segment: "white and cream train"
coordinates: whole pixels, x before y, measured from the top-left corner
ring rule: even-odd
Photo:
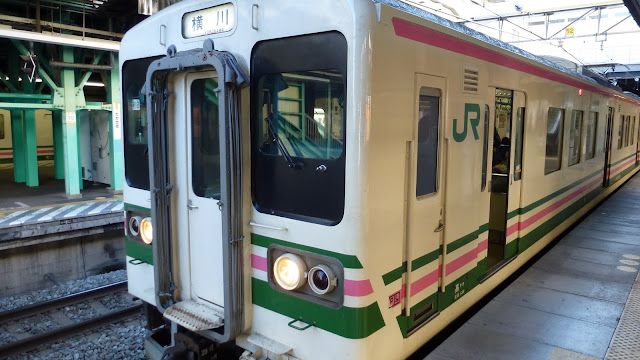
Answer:
[[[219,344],[232,341],[244,351],[243,359],[393,359],[406,358],[492,289],[637,171],[639,99],[496,41],[396,0],[320,0],[255,2],[240,0],[179,2],[146,20],[125,34],[120,50],[123,105],[129,291],[149,304],[149,324],[154,330],[144,343],[150,358],[212,357]]]

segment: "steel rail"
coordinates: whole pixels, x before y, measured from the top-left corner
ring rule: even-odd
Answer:
[[[20,340],[16,342],[0,346],[0,357],[2,358],[24,353],[33,350],[42,345],[59,341],[95,328],[97,328],[127,317],[139,312],[143,305],[137,304],[127,308],[111,312],[88,320],[73,324],[44,333]]]
[[[125,280],[119,282],[76,293],[59,298],[46,301],[2,312],[0,312],[0,324],[15,320],[24,318],[42,313],[47,311],[56,309],[80,302],[108,295],[116,291],[127,289],[127,281]]]

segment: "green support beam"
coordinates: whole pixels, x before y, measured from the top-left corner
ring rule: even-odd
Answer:
[[[109,124],[110,132],[109,140],[110,162],[111,188],[116,191],[121,191],[123,188],[124,170],[123,159],[122,120],[121,111],[125,106],[121,106],[120,83],[118,68],[118,54],[113,54],[114,59],[113,63],[115,67],[110,71],[109,82],[107,92],[107,101],[112,104],[112,111]]]
[[[24,134],[23,127],[22,111],[16,110],[11,110],[11,129],[13,153],[14,177],[15,182],[20,183],[24,183],[26,179],[25,164]]]
[[[30,187],[35,187],[39,185],[38,174],[38,163],[37,152],[36,133],[35,110],[25,110],[23,113],[24,147],[25,173],[26,179],[26,185]]]
[[[86,71],[79,84],[77,87],[79,88],[83,88],[86,83],[89,79],[93,71],[93,69],[89,69],[91,70]],[[104,52],[100,52],[94,59],[92,63],[92,65],[97,65],[101,58]]]
[[[54,169],[55,179],[65,179],[64,153],[63,130],[63,125],[65,113],[64,111],[55,111],[52,115],[52,121],[54,156]]]
[[[64,117],[62,126],[64,153],[65,183],[65,190],[67,195],[71,197],[80,197],[80,180],[81,175],[78,162],[79,154],[76,114],[76,98],[75,75],[73,69],[63,69],[61,74],[64,93]],[[63,53],[63,61],[68,62],[74,62],[74,57],[73,48],[65,46],[62,51]]]
[[[59,88],[46,72],[42,66],[37,67],[38,74],[49,87],[51,88],[52,92],[53,92]],[[20,40],[12,39],[10,40],[21,55],[29,55],[30,51],[24,46]]]
[[[52,104],[24,103],[18,103],[0,102],[0,108],[7,109],[17,109],[15,110],[31,109],[38,110],[36,109],[55,110],[55,108]]]
[[[80,124],[81,118],[79,115],[79,111],[76,111],[76,120],[77,118],[76,127],[76,132],[77,138],[76,145],[78,150],[77,152],[78,156],[77,157],[78,168],[79,170],[78,175],[79,187],[81,191],[83,188],[83,171],[82,160],[81,131],[80,133],[81,126]]]

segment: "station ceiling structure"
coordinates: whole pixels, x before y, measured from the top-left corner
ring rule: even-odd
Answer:
[[[55,179],[64,179],[66,195],[80,198],[84,180],[96,181],[94,176],[106,163],[107,175],[101,174],[101,180],[116,191],[122,190],[122,154],[120,94],[120,80],[118,74],[118,54],[120,41],[127,30],[145,18],[139,11],[137,2],[128,0],[0,0],[0,140],[5,154],[11,154],[9,160],[13,164],[14,181],[31,187],[39,186],[41,153],[43,147],[52,147]],[[95,150],[88,139],[99,127],[101,139]],[[47,146],[42,146],[43,130],[47,139]]]
[[[622,89],[640,95],[640,0],[540,0],[535,2],[520,0],[403,0],[406,2],[420,7],[453,21],[462,23],[471,28],[545,58],[582,73],[594,72]]]

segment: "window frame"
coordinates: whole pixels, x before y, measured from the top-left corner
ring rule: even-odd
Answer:
[[[137,144],[130,142],[129,126],[130,116],[128,111],[129,101],[127,94],[127,90],[132,82],[141,82],[140,86],[142,87],[146,80],[146,75],[150,64],[163,56],[154,56],[150,57],[133,59],[125,61],[122,66],[121,92],[123,108],[122,116],[124,167],[124,175],[126,183],[130,187],[145,190],[150,190],[148,144]],[[134,76],[128,76],[127,71],[129,66],[134,66],[137,64],[141,65],[133,71]]]
[[[431,172],[433,176],[433,191],[429,192],[419,193],[420,176],[421,172],[421,165],[425,162],[421,160],[420,141],[421,119],[419,118],[413,120],[417,120],[417,128],[418,132],[416,141],[417,145],[416,152],[416,177],[415,181],[416,185],[415,193],[416,199],[420,200],[437,194],[440,187],[439,181],[440,165],[439,157],[440,151],[440,129],[442,114],[441,115],[442,103],[442,89],[434,88],[427,86],[421,86],[418,95],[418,106],[417,113],[419,116],[420,110],[420,97],[425,96],[433,98],[437,98],[438,107],[437,112],[436,126],[437,126],[436,136],[435,151],[426,153],[430,154],[434,154],[435,164],[435,171]],[[423,89],[425,89],[426,94],[423,94]]]
[[[587,127],[583,126],[583,130],[585,127],[588,131],[583,131],[584,133],[584,149],[585,147],[584,156],[584,160],[586,161],[596,157],[597,153],[598,123],[599,112],[589,111],[588,115],[587,123]],[[588,137],[588,132],[589,125],[593,120],[593,138],[590,143]],[[591,146],[591,154],[589,151],[589,146]]]
[[[260,213],[288,218],[328,226],[335,226],[342,221],[345,209],[346,157],[348,146],[347,136],[348,118],[348,47],[346,38],[342,33],[335,31],[318,33],[259,41],[253,47],[250,60],[251,98],[250,110],[251,148],[251,193],[253,206]],[[316,71],[325,69],[337,70],[341,75],[342,90],[341,104],[343,151],[337,159],[322,159],[293,157],[294,161],[302,163],[301,167],[289,167],[284,156],[267,154],[259,151],[260,127],[263,120],[261,102],[262,90],[258,84],[261,77],[267,74],[279,74],[303,71]]]
[[[581,155],[582,149],[582,137],[584,118],[584,111],[575,109],[571,111],[571,119],[569,127],[568,162],[569,167],[580,163],[582,159]],[[579,114],[579,128],[577,129],[574,128],[575,123],[578,119],[577,114]],[[574,149],[575,155],[575,160],[573,157],[572,149]],[[572,137],[572,132],[576,131],[576,129],[578,133],[573,133]],[[571,143],[573,139],[574,143],[572,147]],[[576,139],[578,144],[575,144]]]
[[[566,109],[563,108],[549,107],[547,113],[546,131],[545,144],[545,159],[544,174],[547,175],[558,171],[562,169],[563,154],[564,138],[564,127],[565,113]],[[549,170],[547,160],[549,136],[549,122],[551,118],[549,113],[552,111],[559,111],[560,117],[558,128],[558,133],[556,137],[558,141],[556,148],[556,157],[558,164],[557,168]]]
[[[487,176],[488,154],[489,136],[490,114],[490,108],[488,104],[485,104],[484,127],[483,150],[482,166],[481,175],[481,193],[485,190],[487,186]]]
[[[526,112],[526,107],[518,107],[516,110],[515,124],[514,128],[515,132],[514,147],[514,155],[513,178],[515,182],[521,180],[523,171],[523,158],[524,144]],[[520,168],[518,173],[518,164]],[[520,131],[518,134],[518,128]]]

